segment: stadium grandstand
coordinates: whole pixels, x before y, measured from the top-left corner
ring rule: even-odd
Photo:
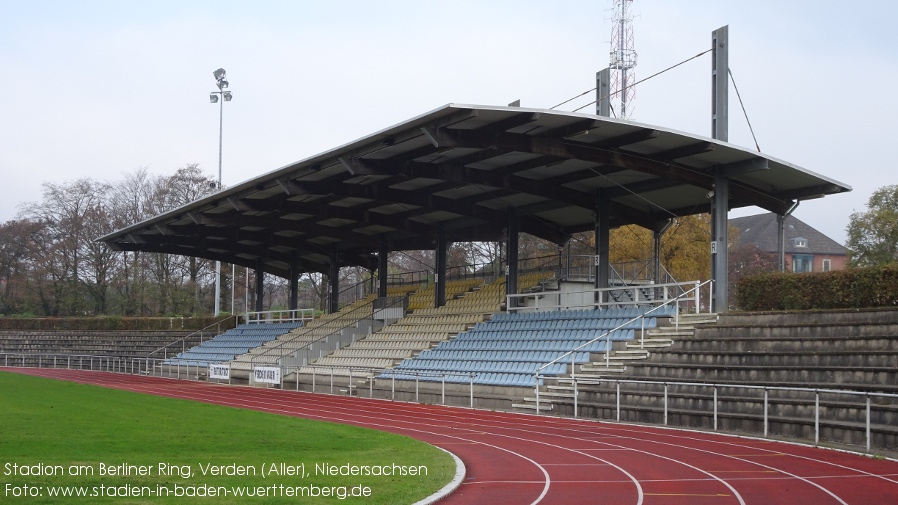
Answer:
[[[633,223],[654,231],[656,243],[671,218],[705,212],[712,213],[712,251],[726,250],[728,209],[753,205],[782,216],[802,200],[851,190],[848,186],[768,156],[720,141],[593,115],[523,108],[449,105],[102,237],[113,249],[190,255],[256,268],[255,310],[243,316],[248,320],[213,338],[187,345],[183,336],[162,355],[150,353],[105,365],[118,371],[324,393],[561,415],[668,424],[806,438],[813,436],[843,443],[896,449],[898,349],[896,313],[835,314],[823,325],[802,315],[753,317],[730,313],[725,269],[713,268],[710,282],[678,282],[666,275],[657,255],[646,262],[643,279],[623,275],[609,260],[608,230]],[[298,311],[298,277],[306,271],[322,275],[328,283],[326,312],[268,322],[262,297],[264,273],[288,279],[290,311]],[[563,246],[574,233],[594,232],[594,252],[585,268],[561,253],[550,262],[531,269],[519,257],[519,234],[526,233]],[[452,242],[502,242],[503,256],[498,264],[449,270],[446,251]],[[419,280],[392,283],[386,257],[395,251],[433,250],[434,268]],[[340,268],[369,269],[372,281],[350,289],[357,298],[341,300]],[[0,364],[34,364],[25,347],[5,348]],[[819,331],[833,347],[825,358],[816,350]]]

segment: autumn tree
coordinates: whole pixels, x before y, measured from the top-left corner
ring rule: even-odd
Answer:
[[[878,266],[898,261],[898,185],[892,185],[883,187],[875,191],[867,202],[867,210],[863,212],[855,212],[850,215],[850,220],[847,229],[848,238],[846,246],[849,250],[850,261],[853,266]]]
[[[10,221],[0,224],[0,313],[9,315],[34,311],[33,301],[30,295],[33,278],[30,274],[33,267],[35,258],[33,243],[33,237],[39,230],[40,224],[32,221],[22,219]]]
[[[105,196],[110,188],[108,184],[88,178],[60,183],[43,183],[43,202],[24,205],[21,217],[40,224],[40,230],[32,236],[43,263],[36,269],[43,308],[51,315],[69,315],[91,313],[105,310],[105,280],[110,268],[111,255],[106,244],[94,244],[96,237],[110,230],[110,224],[106,221]]]

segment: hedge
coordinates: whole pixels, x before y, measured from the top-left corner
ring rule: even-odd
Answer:
[[[221,317],[206,316],[202,317],[70,317],[48,318],[0,317],[0,330],[95,330],[118,331],[192,331],[199,330],[222,320]],[[226,318],[224,324],[223,329],[234,326],[234,318]]]
[[[898,306],[898,263],[881,267],[864,268],[818,273],[785,273],[765,274],[741,278],[736,287],[740,309],[753,311],[766,310],[794,310],[893,307]]]

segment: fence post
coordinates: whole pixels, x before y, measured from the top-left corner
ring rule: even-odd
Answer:
[[[353,384],[352,369],[351,366],[348,370],[349,374],[348,388],[348,392],[349,396],[352,396]]]
[[[442,397],[442,404],[445,405],[445,390],[446,376],[444,373],[442,376],[442,389],[441,393]]]
[[[316,381],[316,373],[317,367],[312,367],[312,393],[315,393]]]
[[[694,289],[695,295],[695,312],[696,314],[700,313],[700,302],[701,298],[700,287],[700,283],[696,280]]]
[[[717,386],[714,386],[713,391],[713,431],[717,431],[718,427],[718,414],[717,391]]]
[[[819,404],[819,392],[815,392],[815,446],[819,444],[819,415],[820,411]]]
[[[871,447],[871,400],[869,394],[866,397],[866,452],[870,453]]]
[[[332,366],[330,369],[330,394],[333,394],[334,373],[334,369]]]
[[[368,379],[369,381],[369,398],[373,398],[373,385],[375,376],[374,376],[373,372],[372,372]]]
[[[391,400],[395,401],[395,374],[391,374]]]
[[[474,399],[473,382],[474,374],[471,374],[470,377],[470,405],[469,403],[470,408],[474,408]]]
[[[667,426],[667,383],[665,383],[664,386],[664,426]]]
[[[764,392],[763,415],[763,422],[764,438],[767,438],[768,434],[768,391],[765,387]]]
[[[611,340],[611,331],[606,332],[606,346],[605,353],[606,367],[610,367]]]
[[[644,314],[641,318],[641,328],[640,345],[640,349],[644,349],[645,327],[645,316]]]
[[[621,419],[621,400],[620,385],[620,381],[616,381],[616,419],[619,423]]]
[[[539,383],[539,376],[537,372],[535,382],[535,390],[536,410],[536,414],[539,415],[540,411],[540,406]]]
[[[574,419],[578,418],[578,383],[576,379],[573,380],[574,396]]]

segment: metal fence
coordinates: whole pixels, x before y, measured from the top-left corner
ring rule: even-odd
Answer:
[[[707,428],[713,431],[742,432],[754,432],[747,425],[761,425],[755,433],[767,438],[772,435],[771,425],[781,426],[777,434],[787,437],[805,438],[819,445],[823,434],[822,422],[830,426],[830,431],[842,432],[841,436],[829,439],[833,442],[862,446],[870,453],[873,443],[873,426],[883,427],[887,431],[896,429],[895,417],[898,413],[898,394],[831,389],[784,387],[739,384],[613,379],[579,378],[574,377],[562,381],[572,385],[573,418],[580,418],[583,407],[580,398],[584,393],[603,393],[599,389],[583,390],[583,386],[613,387],[613,392],[604,391],[605,395],[613,398],[613,404],[589,402],[587,407],[593,413],[588,418],[602,418],[632,422]],[[739,428],[721,429],[721,419],[734,419],[750,421],[739,424]],[[637,386],[639,391],[622,394],[621,384]],[[688,401],[689,410],[682,408],[682,401],[675,407],[674,394]],[[537,395],[536,402],[536,414],[546,413]],[[737,403],[740,407],[721,410],[725,403],[731,405]],[[783,429],[783,424],[797,427],[791,431]],[[709,425],[705,425],[695,418],[708,419]],[[632,397],[629,403],[621,403],[625,396]],[[622,418],[622,412],[630,412],[629,419]],[[853,431],[857,436],[850,437],[845,431]],[[891,435],[885,434],[883,438],[896,437],[897,432]],[[674,414],[681,419],[675,423],[672,418]],[[722,390],[730,394],[725,398],[721,395]],[[894,450],[894,443],[885,444]]]
[[[763,386],[756,385],[613,379],[573,378],[566,379],[572,386],[571,400],[574,418],[593,418],[671,426],[692,427],[727,432],[737,432],[768,437],[777,435],[805,439],[819,445],[826,432],[853,432],[855,436],[832,441],[863,448],[869,453],[874,447],[895,450],[898,422],[898,394],[844,390]],[[311,391],[318,393],[341,393],[395,400],[399,392],[404,393],[403,401],[421,402],[421,395],[426,393],[433,403],[447,404],[447,385],[452,384],[457,398],[464,389],[470,407],[494,408],[486,405],[475,384],[476,374],[445,372],[401,372],[374,368],[311,366],[301,367],[281,367],[279,386],[285,390],[290,382],[297,391],[301,383],[296,375],[291,382],[282,379],[301,372],[312,377]],[[185,365],[163,365],[163,359],[88,355],[21,353],[0,353],[0,366],[88,370],[189,380],[207,380],[209,367]],[[757,431],[729,426],[727,421],[734,418],[748,419],[761,426]],[[607,402],[585,401],[580,398],[586,394],[603,394],[612,400]],[[623,393],[620,389],[623,384],[656,390]],[[798,426],[798,432],[786,433],[774,428],[785,423]],[[745,403],[739,412],[722,407],[733,402]],[[538,397],[535,409],[538,415],[548,413]],[[690,423],[685,419],[701,417],[708,423]],[[690,401],[688,413],[677,401]],[[424,393],[420,389],[425,382],[431,387]],[[654,403],[645,399],[650,396],[656,397]],[[359,387],[359,379],[368,387]],[[400,381],[405,389],[396,389]]]

